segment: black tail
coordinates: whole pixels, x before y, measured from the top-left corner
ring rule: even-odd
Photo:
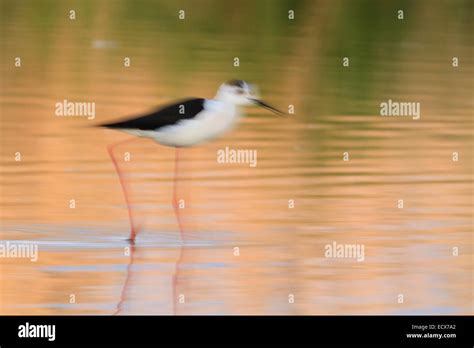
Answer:
[[[111,123],[105,123],[94,125],[94,127],[111,128],[123,128],[123,126],[120,126],[125,122],[113,122]]]

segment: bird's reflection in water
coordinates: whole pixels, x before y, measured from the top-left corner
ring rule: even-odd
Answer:
[[[184,229],[182,211],[179,207],[179,197],[184,197],[184,192],[181,192],[180,185],[185,162],[190,162],[182,159],[182,151],[177,147],[175,151],[174,170],[174,174],[172,186],[173,190],[172,203],[179,230],[179,255],[176,262],[174,272],[172,276],[172,303],[173,315],[177,314],[177,302],[179,302],[179,297],[177,289],[179,276],[180,267],[183,260],[184,248],[184,242],[186,239],[186,233],[184,233]],[[133,285],[131,280],[133,275],[133,266],[136,260],[136,247],[134,243],[131,243],[129,247],[129,262],[127,266],[125,280],[121,292],[120,298],[115,310],[114,315],[122,314],[124,305],[127,299],[127,295]]]
[[[127,264],[125,279],[122,288],[121,292],[120,297],[115,310],[113,314],[116,315],[122,314],[124,309],[124,305],[127,300],[128,295],[130,290],[133,285],[132,281],[133,273],[133,267],[136,260],[136,252],[137,254],[136,246],[132,244],[129,248],[130,248],[130,252],[128,266]],[[182,243],[180,243],[179,254],[172,277],[172,305],[173,315],[177,315],[177,302],[179,301],[178,290],[177,291],[178,285],[179,275],[181,264],[183,260],[184,248]]]
[[[184,249],[182,243],[179,252],[179,256],[175,266],[175,270],[173,276],[172,286],[173,290],[173,315],[177,315],[177,306],[178,296],[177,292],[180,268],[183,258]]]
[[[121,292],[120,298],[115,310],[114,315],[118,315],[122,312],[124,303],[126,299],[130,284],[132,275],[132,269],[135,259],[135,253],[136,249],[134,243],[129,246],[130,250],[129,262],[127,266],[126,272],[126,276]]]

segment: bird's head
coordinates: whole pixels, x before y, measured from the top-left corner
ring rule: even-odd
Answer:
[[[232,80],[225,83],[220,86],[216,95],[216,99],[231,103],[235,105],[243,106],[254,105],[258,105],[263,107],[275,113],[280,115],[284,114],[284,113],[269,105],[265,102],[260,99],[257,89],[254,85],[248,83],[242,80]]]

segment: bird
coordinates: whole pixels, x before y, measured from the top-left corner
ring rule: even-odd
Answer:
[[[161,145],[175,148],[175,170],[173,190],[173,205],[181,235],[183,234],[183,230],[179,212],[176,190],[176,181],[179,157],[179,149],[198,145],[212,140],[219,137],[234,128],[242,115],[241,108],[245,106],[258,105],[280,116],[286,115],[261,99],[256,86],[243,80],[234,79],[220,85],[214,99],[196,98],[188,98],[167,105],[149,113],[139,116],[131,117],[115,122],[101,123],[99,127],[122,131],[140,138],[150,138]],[[125,141],[108,146],[108,151],[118,175],[128,210],[131,230],[128,240],[134,244],[139,228],[135,222],[129,197],[128,187],[114,154],[114,148],[134,139]]]

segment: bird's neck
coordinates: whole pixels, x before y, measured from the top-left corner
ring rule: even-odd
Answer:
[[[237,108],[238,102],[237,104],[237,100],[235,100],[235,96],[225,92],[222,92],[218,91],[214,98],[215,100],[226,103],[231,104]]]

